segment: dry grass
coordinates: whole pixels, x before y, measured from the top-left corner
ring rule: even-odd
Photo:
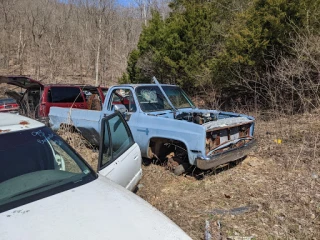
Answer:
[[[66,141],[67,141],[69,145],[77,151],[90,165],[94,170],[97,170],[97,166],[98,162],[97,163],[99,152],[98,154],[98,150],[94,149],[90,143],[85,139],[76,131],[74,129],[70,129],[68,126],[64,126],[59,129],[57,133]]]
[[[239,240],[243,237],[254,237],[254,239],[320,239],[320,186],[319,182],[320,176],[320,132],[319,113],[304,115],[298,115],[289,117],[271,116],[268,121],[258,120],[267,118],[263,116],[257,116],[256,136],[259,141],[258,148],[242,162],[232,167],[226,168],[221,171],[206,173],[204,180],[197,180],[192,176],[187,175],[178,177],[163,167],[155,165],[143,166],[143,178],[140,184],[140,190],[136,193],[161,211],[174,221],[194,239],[204,239],[205,221],[210,220],[211,224],[218,221],[221,225],[221,232],[224,237],[237,236]],[[97,153],[93,153],[91,148],[87,149],[80,142],[79,136],[75,135],[74,141],[72,136],[63,137],[72,139],[76,144],[72,144],[88,162],[94,165],[97,158]],[[229,210],[243,206],[251,206],[250,211],[233,215],[226,212],[222,214],[217,210]]]

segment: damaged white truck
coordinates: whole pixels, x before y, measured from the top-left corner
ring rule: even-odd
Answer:
[[[134,139],[139,145],[143,157],[154,159],[170,159],[171,169],[178,175],[182,174],[190,164],[204,170],[214,168],[220,165],[245,157],[255,144],[254,131],[254,118],[246,115],[215,110],[198,109],[187,95],[180,87],[173,85],[161,84],[154,78],[154,84],[131,84],[114,86],[109,89],[106,96],[102,111],[97,111],[51,107],[49,115],[51,128],[58,130],[61,125],[73,125],[87,139],[93,144],[99,146],[101,120],[105,116],[117,111],[122,112],[132,132]]]

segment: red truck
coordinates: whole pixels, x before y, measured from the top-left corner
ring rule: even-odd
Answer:
[[[75,108],[95,110],[101,110],[105,97],[102,88],[88,85],[74,84],[44,84],[39,81],[30,78],[26,76],[0,76],[0,83],[6,83],[26,90],[23,95],[14,91],[7,91],[6,94],[16,100],[20,107],[20,113],[46,123],[48,122],[48,114],[51,106],[70,108]]]

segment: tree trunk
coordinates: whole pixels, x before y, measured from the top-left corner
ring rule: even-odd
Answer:
[[[99,23],[98,36],[97,51],[96,56],[95,73],[95,85],[98,86],[99,84],[99,70],[100,54],[101,45],[102,31],[102,13],[99,19]]]

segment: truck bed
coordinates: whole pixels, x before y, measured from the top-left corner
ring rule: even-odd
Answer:
[[[51,107],[49,114],[50,122],[50,126],[53,130],[57,131],[62,125],[68,125],[76,127],[76,129],[80,131],[84,138],[90,141],[91,144],[99,146],[100,130],[100,125],[101,111],[90,110],[82,109],[69,108]]]

